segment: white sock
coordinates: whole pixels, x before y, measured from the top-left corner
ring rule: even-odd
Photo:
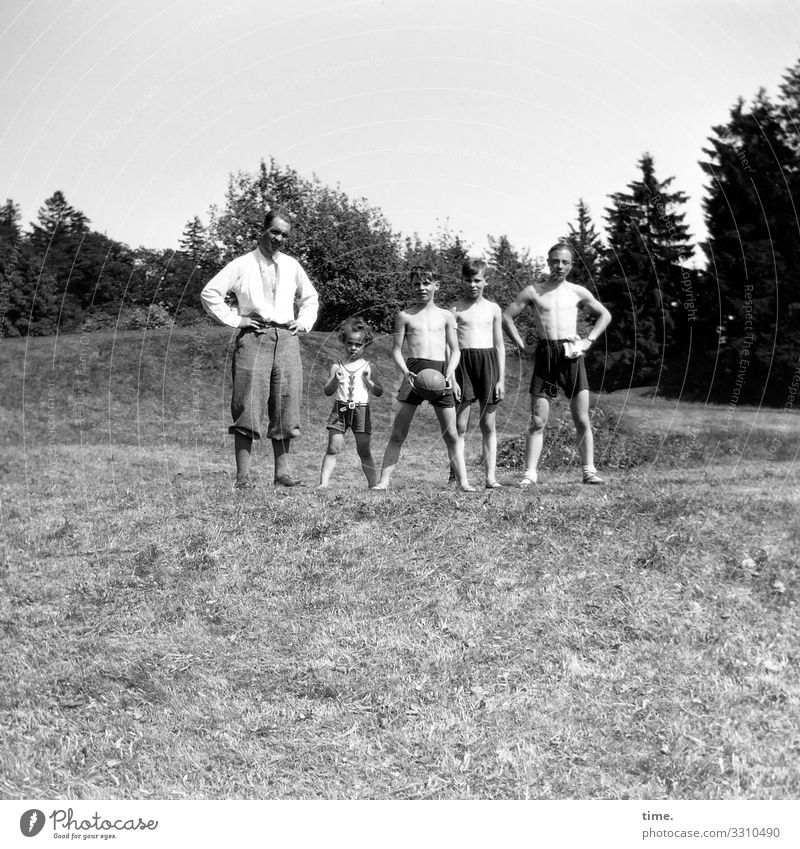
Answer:
[[[596,467],[592,464],[593,465],[586,465],[582,466],[582,469],[584,477],[590,475],[597,474]]]

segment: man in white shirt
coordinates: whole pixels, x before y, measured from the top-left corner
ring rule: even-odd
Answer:
[[[300,483],[291,476],[288,463],[291,439],[299,435],[302,370],[298,334],[308,332],[316,321],[318,310],[318,294],[298,261],[280,251],[291,229],[287,214],[279,210],[270,210],[265,217],[264,229],[256,249],[233,260],[211,279],[201,292],[201,301],[206,312],[219,323],[240,329],[233,357],[233,390],[231,404],[233,422],[228,431],[233,433],[237,472],[235,489],[248,489],[253,486],[249,474],[253,439],[260,439],[267,423],[266,436],[271,440],[274,454],[274,483],[289,488]],[[228,292],[236,295],[237,307],[231,307],[224,302]],[[294,301],[299,303],[298,316],[294,315]]]

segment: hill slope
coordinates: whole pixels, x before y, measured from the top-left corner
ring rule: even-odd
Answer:
[[[0,421],[5,439],[18,444],[34,444],[51,438],[60,443],[136,444],[170,442],[183,445],[216,444],[230,422],[230,360],[237,331],[203,324],[195,327],[5,340],[0,348],[0,366],[3,376],[3,396],[0,402]],[[323,428],[332,402],[322,391],[330,363],[341,357],[341,345],[334,334],[312,332],[301,340],[305,387],[302,412],[307,435]],[[373,400],[373,421],[382,436],[391,422],[393,401],[399,381],[397,369],[391,358],[391,337],[378,338],[368,352],[383,380],[386,392],[382,398]],[[527,418],[528,397],[519,391],[519,360],[509,365],[509,401],[501,409],[498,422],[503,433],[519,434]],[[419,418],[431,426],[435,418],[424,409]]]

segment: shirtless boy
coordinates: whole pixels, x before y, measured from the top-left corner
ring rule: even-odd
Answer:
[[[413,305],[400,312],[396,319],[392,355],[404,378],[397,396],[400,405],[384,455],[380,480],[373,489],[386,490],[398,462],[401,449],[418,406],[424,399],[414,391],[414,375],[424,369],[433,368],[441,372],[453,389],[437,400],[430,402],[434,408],[447,449],[449,460],[461,489],[465,491],[475,491],[468,481],[464,459],[463,441],[458,436],[453,391],[459,391],[453,376],[459,361],[459,352],[455,319],[452,313],[435,305],[434,298],[438,285],[432,269],[426,266],[414,266],[410,274]],[[402,349],[407,343],[406,360]]]
[[[528,307],[532,308],[539,342],[534,351],[534,366],[530,389],[532,413],[526,443],[526,469],[519,486],[524,487],[537,483],[538,466],[543,444],[544,431],[549,415],[549,399],[556,399],[559,385],[570,400],[570,407],[576,431],[584,484],[603,484],[594,467],[594,448],[589,416],[589,394],[583,355],[604,331],[611,321],[611,314],[586,288],[570,282],[567,278],[572,266],[573,252],[568,244],[560,243],[550,249],[548,255],[549,277],[540,283],[527,286],[503,313],[503,321],[506,331],[523,353],[529,350],[514,324],[514,318]],[[577,335],[578,308],[583,308],[596,317],[595,325],[585,339]]]
[[[457,410],[457,426],[459,437],[464,440],[467,432],[472,404],[477,400],[479,405],[483,455],[487,490],[502,486],[496,481],[496,410],[505,393],[505,347],[502,328],[502,312],[497,304],[483,297],[483,292],[486,285],[486,261],[476,258],[467,258],[462,267],[462,297],[451,308],[456,320],[460,360],[456,372],[456,380],[461,389],[461,397]]]

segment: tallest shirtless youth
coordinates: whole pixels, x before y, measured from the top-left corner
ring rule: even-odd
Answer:
[[[514,324],[514,319],[528,307],[532,307],[538,340],[534,352],[534,366],[530,389],[531,395],[531,418],[526,442],[525,472],[519,486],[525,487],[538,483],[538,466],[543,444],[544,432],[549,416],[549,399],[556,399],[559,385],[570,400],[570,407],[576,430],[577,442],[582,465],[583,482],[587,484],[603,484],[594,467],[594,448],[589,416],[589,394],[583,355],[604,331],[611,321],[611,313],[584,287],[570,282],[567,278],[572,267],[573,253],[568,244],[557,244],[548,253],[549,276],[543,282],[527,286],[503,314],[504,328],[523,354],[529,350]],[[587,338],[581,339],[577,332],[578,311],[582,307],[597,318]]]

